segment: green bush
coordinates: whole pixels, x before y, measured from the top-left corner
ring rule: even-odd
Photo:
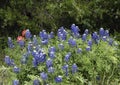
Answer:
[[[67,28],[73,23],[75,23],[80,26],[80,27],[83,31],[85,28],[93,30],[96,30],[96,28],[104,27],[113,30],[111,31],[117,30],[115,31],[119,31],[119,25],[118,25],[120,21],[120,5],[119,7],[120,1],[118,0],[109,0],[111,1],[95,0],[90,1],[84,0],[61,0],[55,1],[49,0],[43,1],[45,0],[39,0],[41,1],[35,0],[26,0],[16,1],[12,0],[7,2],[6,1],[2,1],[2,4],[0,10],[0,20],[1,24],[0,25],[1,27],[0,32],[2,32],[4,31],[3,35],[10,35],[10,34],[14,36],[14,34],[18,35],[18,31],[25,29],[29,29],[33,32],[37,34],[39,31],[39,29],[45,29],[50,31],[53,30],[57,30],[58,28],[59,27],[63,25],[67,27]],[[12,29],[12,33],[11,31]]]
[[[59,40],[57,36],[56,35],[53,39],[49,39],[49,40],[48,44],[44,45],[41,43],[42,39],[42,37],[40,38],[37,36],[38,45],[33,45],[33,48],[31,49],[35,49],[32,52],[38,47],[40,48],[38,49],[42,48],[42,52],[46,54],[46,60],[48,60],[50,58],[49,53],[49,48],[53,46],[54,47],[56,48],[55,57],[53,60],[53,66],[55,70],[55,72],[53,73],[49,73],[47,70],[46,65],[46,61],[42,63],[38,64],[37,68],[33,66],[32,62],[33,57],[32,53],[30,53],[26,64],[21,64],[21,59],[23,56],[28,50],[26,50],[28,45],[28,42],[31,41],[32,43],[34,38],[28,39],[25,40],[25,47],[23,47],[21,48],[16,41],[15,39],[14,41],[15,47],[11,49],[12,48],[6,48],[5,50],[5,54],[10,56],[11,59],[14,59],[15,65],[16,66],[20,68],[20,72],[18,73],[13,73],[13,66],[5,68],[7,67],[6,66],[1,68],[2,71],[6,68],[6,74],[4,74],[5,79],[8,79],[7,81],[3,81],[4,83],[8,83],[8,85],[12,85],[11,84],[14,79],[18,79],[21,85],[33,85],[33,80],[38,79],[42,85],[46,83],[47,84],[54,85],[58,84],[54,80],[56,76],[61,75],[62,77],[62,82],[59,84],[66,85],[70,85],[68,84],[75,85],[89,85],[87,84],[94,85],[99,85],[97,84],[104,85],[119,85],[120,81],[119,79],[120,73],[120,52],[119,47],[118,47],[120,43],[118,41],[114,40],[115,41],[111,44],[113,45],[108,44],[108,43],[111,38],[107,38],[107,40],[105,41],[101,39],[100,40],[98,44],[95,44],[94,39],[93,42],[92,40],[93,44],[90,51],[86,51],[87,43],[88,45],[88,40],[91,39],[91,35],[89,34],[86,41],[82,41],[82,39],[80,38],[76,38],[72,36],[71,35],[71,33],[68,29],[67,34],[67,39],[63,41]],[[69,69],[68,76],[65,76],[65,72],[62,70],[62,66],[64,65],[67,64],[69,65]],[[74,74],[71,73],[71,68],[74,62],[78,67],[78,71]],[[76,45],[78,46],[72,46],[68,44],[68,40],[71,38],[69,37],[73,37],[76,42]],[[46,81],[42,80],[41,76],[40,78],[40,73],[42,72],[46,72],[48,75],[48,77]],[[65,62],[65,55],[69,52],[71,52],[71,56],[68,62]],[[57,46],[62,43],[64,46],[64,50],[59,50],[61,49]],[[81,53],[77,53],[78,48],[80,48],[82,49]],[[8,73],[9,71],[11,73],[9,74]],[[11,77],[9,78],[7,77],[9,76]]]

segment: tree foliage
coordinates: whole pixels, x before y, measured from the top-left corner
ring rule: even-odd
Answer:
[[[14,32],[17,32],[25,28],[27,28],[31,29],[34,33],[38,32],[38,29],[43,29],[54,30],[58,28],[59,26],[66,25],[66,27],[69,27],[70,24],[75,23],[79,25],[82,29],[86,28],[93,29],[101,27],[105,27],[110,29],[119,29],[118,23],[120,22],[120,5],[119,7],[120,1],[118,0],[104,0],[106,1],[100,0],[90,0],[92,1],[86,0],[56,0],[58,1],[50,0],[22,0],[18,1],[14,0],[9,0],[11,1],[5,0],[7,1],[1,1],[3,2],[0,11],[1,30],[1,33],[5,32],[6,34],[10,34],[14,35],[13,31]],[[9,31],[12,30],[12,32]]]

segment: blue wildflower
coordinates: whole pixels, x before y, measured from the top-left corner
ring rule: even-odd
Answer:
[[[62,82],[62,76],[59,76],[55,78],[55,82],[58,83]]]
[[[82,40],[85,41],[86,41],[87,35],[85,34],[82,35]]]
[[[100,28],[99,33],[100,37],[103,37],[105,33],[104,29],[102,28]]]
[[[9,66],[14,65],[14,61],[8,56],[5,56],[5,63]]]
[[[64,49],[64,45],[62,44],[60,44],[58,45],[59,49],[63,50]]]
[[[8,44],[9,48],[14,48],[14,45],[12,41],[11,37],[8,37]]]
[[[80,31],[79,27],[74,24],[71,25],[71,30],[74,36],[78,38],[79,37],[80,37],[79,31]]]
[[[54,68],[53,67],[49,67],[48,70],[49,73],[54,73]]]
[[[90,45],[89,47],[88,45],[86,48],[86,51],[90,51],[91,49]]]
[[[77,50],[77,53],[81,53],[82,51],[81,47],[80,49],[79,47]]]
[[[65,65],[61,68],[65,71],[65,75],[68,76],[68,65],[67,64]]]
[[[43,31],[39,33],[39,35],[42,41],[47,40],[48,40],[49,36],[48,38],[48,35],[45,30],[41,30]]]
[[[41,73],[40,74],[41,78],[44,80],[46,80],[48,78],[47,73],[43,72]]]
[[[71,37],[68,41],[68,44],[73,47],[77,46],[76,41],[76,40]]]
[[[25,35],[26,38],[28,39],[32,37],[31,33],[29,29],[27,29]]]
[[[55,38],[54,37],[54,32],[51,32],[49,35],[49,39]]]
[[[25,43],[24,40],[19,40],[18,42],[20,46],[20,47],[24,47]]]
[[[33,38],[33,43],[34,45],[38,45],[38,41],[36,35],[34,35]]]
[[[40,85],[40,81],[37,79],[36,78],[33,82],[33,85]]]
[[[88,35],[88,31],[89,33],[88,29],[85,29],[84,34]]]
[[[111,37],[108,42],[110,43],[108,44],[112,46],[113,42],[113,39]]]
[[[14,66],[13,70],[15,73],[19,73],[20,72],[20,68],[19,68],[16,66]]]
[[[65,29],[63,28],[65,27],[60,27],[60,29],[58,29],[58,33],[57,33],[59,41],[60,40],[66,40],[67,36],[67,33]]]
[[[64,59],[67,63],[69,60],[71,55],[70,51],[68,54],[66,54]]]
[[[48,39],[44,40],[43,40],[40,42],[44,45],[47,45],[48,43]]]
[[[88,46],[90,46],[91,48],[92,44],[92,40],[89,40],[88,42]]]
[[[50,47],[49,50],[49,52],[56,52],[56,48],[54,47]]]
[[[33,44],[32,42],[29,42],[27,48],[28,53],[31,53],[33,49],[32,50]]]
[[[107,41],[107,37],[105,36],[103,36],[102,39],[103,41]]]
[[[49,67],[53,66],[53,63],[51,59],[49,59],[46,61],[46,65],[48,69]]]
[[[76,73],[78,68],[76,64],[74,63],[72,66],[72,73]]]
[[[108,37],[109,37],[109,30],[105,30],[105,36]]]
[[[51,51],[50,53],[49,51],[49,56],[51,59],[55,58],[55,52]]]
[[[13,85],[19,85],[19,80],[13,80]]]
[[[41,63],[41,62],[45,62],[46,60],[46,54],[44,53],[40,53],[39,56],[38,62]]]
[[[97,45],[99,42],[99,37],[97,33],[98,32],[94,32],[93,34],[92,32],[92,38],[95,42]]]

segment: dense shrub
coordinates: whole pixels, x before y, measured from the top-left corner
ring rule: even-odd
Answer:
[[[56,35],[55,37],[55,33],[52,32],[48,33],[44,30],[39,33],[39,36],[32,35],[30,31],[28,29],[25,34],[25,38],[19,38],[18,41],[14,40],[12,40],[9,36],[8,40],[8,44],[9,48],[6,48],[5,51],[6,54],[5,59],[6,66],[1,68],[1,71],[6,71],[1,74],[3,75],[4,73],[3,80],[5,77],[6,81],[0,81],[5,83],[6,84],[11,85],[14,79],[14,83],[20,83],[20,85],[34,85],[45,84],[54,85],[58,84],[67,85],[86,85],[90,84],[95,85],[101,84],[99,85],[118,85],[120,82],[119,78],[120,74],[120,57],[119,42],[110,37],[109,31],[102,28],[101,27],[98,33],[96,32],[90,33],[90,31],[86,29],[83,34],[79,33],[79,29],[77,25],[76,27],[74,23],[73,25],[72,23],[71,30],[67,30],[62,27],[57,31],[57,37]],[[19,84],[15,84],[13,85],[17,85]]]
[[[33,32],[37,34],[39,31],[39,29],[45,29],[50,31],[51,29],[54,30],[59,29],[57,28],[63,25],[67,27],[68,28],[73,22],[80,26],[82,30],[83,29],[86,28],[95,30],[95,28],[105,27],[106,28],[113,30],[119,30],[120,14],[120,5],[119,7],[120,1],[118,0],[109,0],[111,1],[95,0],[90,1],[88,0],[59,0],[55,1],[51,0],[25,0],[17,1],[11,0],[12,1],[5,0],[7,1],[1,1],[0,16],[0,25],[2,29],[0,29],[0,31],[3,35],[6,34],[10,34],[14,35],[13,33],[19,34],[17,32],[23,29],[28,28]],[[2,32],[4,31],[4,33],[3,34]]]

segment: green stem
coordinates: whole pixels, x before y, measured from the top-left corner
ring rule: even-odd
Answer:
[[[111,74],[108,78],[107,83],[107,85],[109,85],[110,78],[112,77],[114,73],[115,67],[114,67]]]
[[[102,84],[100,85],[104,85],[104,81],[106,76],[105,77],[105,73],[104,73],[102,81]]]

